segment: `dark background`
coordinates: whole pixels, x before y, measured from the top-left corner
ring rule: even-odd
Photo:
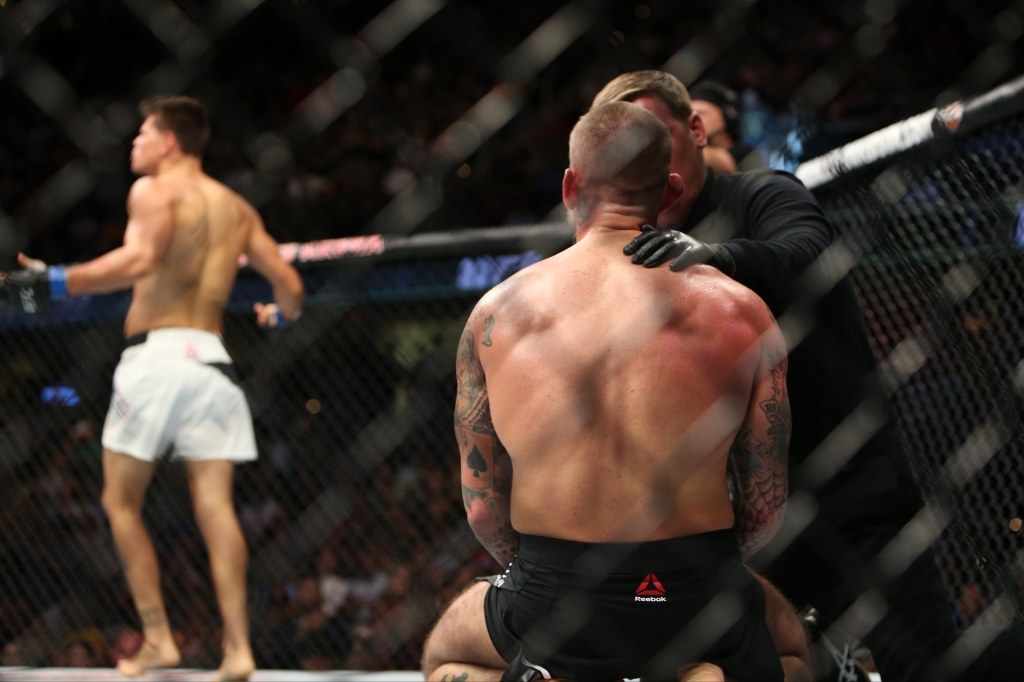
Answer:
[[[417,231],[538,222],[558,206],[569,130],[602,84],[623,71],[662,67],[678,50],[690,50],[684,80],[713,77],[745,93],[747,138],[775,154],[774,165],[789,165],[923,110],[980,92],[1021,72],[1022,16],[1011,2],[956,0],[841,0],[825,3],[799,0],[581,3],[593,17],[590,28],[534,77],[518,84],[524,98],[521,110],[469,158],[461,174],[433,163],[434,140],[508,74],[503,59],[560,6],[549,2],[448,2],[387,54],[364,68],[366,94],[319,134],[292,135],[296,112],[316,88],[351,61],[351,39],[389,3],[372,1],[267,0],[260,3],[177,0],[168,20],[140,0],[7,0],[0,9],[0,27],[5,37],[0,79],[0,205],[33,255],[52,262],[81,261],[118,246],[126,221],[124,203],[131,180],[126,153],[138,122],[134,109],[142,95],[176,90],[204,98],[214,111],[214,135],[205,161],[206,171],[247,196],[259,208],[272,234],[282,242],[377,232],[371,221],[413,178],[438,177],[444,201],[413,229]],[[54,175],[79,158],[92,179],[62,194]],[[261,163],[270,132],[289,147],[281,164]],[[181,37],[195,34],[206,48],[181,48]],[[169,63],[185,72],[184,79],[160,77]],[[105,125],[106,135],[97,135],[96,117]]]

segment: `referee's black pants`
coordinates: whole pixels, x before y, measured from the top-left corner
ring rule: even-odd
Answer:
[[[821,613],[823,630],[841,616],[862,594],[880,585],[869,572],[871,561],[922,507],[922,498],[907,464],[883,455],[852,465],[818,493],[818,514],[803,532],[764,572],[799,608],[811,604]],[[900,576],[880,590],[887,608],[884,616],[862,641],[871,651],[883,682],[906,680],[947,680],[951,670],[932,667],[960,637],[952,618],[952,610],[932,549],[928,549]],[[956,679],[966,680],[1002,680],[1019,678],[1024,670],[1024,628],[1017,622],[997,635],[985,651]]]

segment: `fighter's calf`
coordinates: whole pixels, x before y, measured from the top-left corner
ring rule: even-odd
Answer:
[[[484,599],[490,585],[486,582],[478,582],[471,585],[449,604],[425,642],[421,666],[425,677],[428,681],[455,680],[499,680],[507,665],[491,642],[484,616]]]
[[[809,682],[814,678],[808,663],[809,644],[803,625],[797,615],[794,607],[782,593],[764,577],[750,571],[760,583],[765,596],[765,613],[766,621],[782,665],[787,682]]]

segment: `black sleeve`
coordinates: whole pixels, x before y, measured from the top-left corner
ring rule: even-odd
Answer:
[[[827,247],[835,236],[833,227],[827,219],[813,194],[793,175],[776,171],[759,173],[755,171],[745,175],[751,176],[738,195],[733,198],[735,210],[747,209],[738,222],[745,225],[747,238],[734,239],[725,243],[736,263],[734,279],[753,290],[770,303],[778,303],[787,297],[792,284]]]

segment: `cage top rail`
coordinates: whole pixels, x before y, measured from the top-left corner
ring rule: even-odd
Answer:
[[[352,259],[362,262],[371,261],[388,261],[536,251],[545,256],[552,255],[571,244],[574,233],[566,222],[530,225],[468,229],[410,235],[383,235],[379,234],[296,243],[280,244],[279,250],[284,260],[301,269],[327,265],[335,266],[340,261]],[[241,268],[248,269],[247,260],[243,255],[238,262]]]
[[[384,261],[536,251],[547,257],[572,244],[572,229],[566,222],[545,222],[534,225],[491,227],[408,235],[378,234],[281,245],[280,250],[285,260],[300,268],[334,265],[349,259],[359,262]],[[934,108],[889,126],[801,164],[794,173],[810,189],[821,188],[846,174],[872,167],[903,153],[940,141],[964,136],[996,121],[1024,111],[1024,75],[978,96],[940,108]],[[243,257],[239,264],[243,269],[247,265]]]
[[[967,135],[993,122],[1024,111],[1024,76],[1020,76],[989,91],[961,102],[955,102],[943,108],[934,108],[891,125],[801,164],[794,173],[811,190],[831,183],[846,174],[871,167],[902,153],[940,141]]]

